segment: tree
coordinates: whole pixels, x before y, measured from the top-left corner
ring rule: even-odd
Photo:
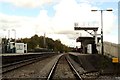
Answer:
[[[28,51],[31,50],[33,50],[39,45],[40,48],[44,48],[44,40],[43,42],[44,36],[40,36],[39,38],[39,36],[35,34],[35,35],[30,38],[28,38],[20,39],[19,42],[27,43],[28,45]],[[58,51],[62,52],[66,51],[65,52],[69,51],[69,49],[66,45],[62,44],[60,40],[59,39],[54,41],[52,38],[50,38],[46,37],[45,40],[46,38],[46,43],[47,49],[53,49],[54,51]],[[17,41],[18,41],[18,40],[17,39]]]
[[[46,38],[46,44],[48,49],[54,49],[54,40],[53,40],[50,38]]]

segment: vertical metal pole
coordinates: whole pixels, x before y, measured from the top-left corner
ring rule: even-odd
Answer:
[[[15,31],[15,44],[16,42],[16,29]]]
[[[8,30],[8,43],[10,43],[10,30]]]
[[[6,38],[6,29],[3,29],[4,33],[4,38]]]
[[[101,51],[102,55],[104,55],[104,51],[103,38],[103,10],[101,10],[101,41],[102,47]]]
[[[15,38],[14,42],[16,42],[16,30],[14,29],[11,30],[14,31],[14,40]]]
[[[95,29],[94,33],[95,39],[95,43],[97,46],[97,31]]]
[[[8,54],[10,51],[10,30],[8,30],[8,39],[7,50]]]
[[[10,37],[10,30],[8,30],[8,40]]]
[[[15,32],[15,36],[14,47],[14,53],[16,53],[16,30],[14,30]],[[25,44],[25,46],[26,46],[26,45]],[[26,52],[27,54],[27,51]]]
[[[46,48],[46,43],[45,36],[45,32],[44,34],[44,48]]]

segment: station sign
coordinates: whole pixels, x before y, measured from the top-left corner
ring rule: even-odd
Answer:
[[[112,58],[112,62],[114,63],[118,63],[119,62],[118,58]]]

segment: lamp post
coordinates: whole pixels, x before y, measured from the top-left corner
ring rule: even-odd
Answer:
[[[14,31],[15,41],[16,43],[16,30],[14,29],[11,30]]]
[[[7,46],[6,41],[6,36],[5,32],[6,34],[6,29],[3,29],[4,33],[4,37],[0,39],[2,41],[0,41],[2,49],[1,50],[2,53],[5,53],[6,52],[5,49],[6,44]]]
[[[2,38],[6,38],[6,34],[5,33],[6,33],[6,29],[3,29],[4,32],[4,37]]]
[[[100,11],[101,13],[101,40],[102,46],[101,51],[102,55],[104,55],[104,51],[103,40],[103,11],[112,11],[112,9],[108,9],[104,10],[90,10],[94,12],[96,11]]]
[[[10,30],[8,30],[8,40],[10,37]]]
[[[46,38],[46,33],[44,33],[44,48],[46,48],[46,39],[45,36]]]

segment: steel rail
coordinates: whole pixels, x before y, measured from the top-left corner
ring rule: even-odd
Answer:
[[[83,80],[79,73],[78,72],[75,68],[70,61],[70,59],[69,61],[67,57],[66,56],[67,62],[68,62],[70,66],[74,71],[77,75],[77,77],[81,80]]]
[[[54,73],[54,71],[57,65],[59,60],[60,59],[63,55],[59,57],[59,59],[58,58],[57,61],[56,60],[53,66],[48,75],[47,80],[51,80],[52,76]],[[79,73],[77,71],[68,59],[65,60],[69,63],[70,66],[74,71],[77,75],[78,79],[83,80]]]
[[[55,67],[56,67],[59,60],[63,55],[62,55],[55,61],[54,65],[53,65],[51,70],[50,71],[50,72],[47,77],[47,80],[50,80],[52,77],[53,71],[54,73]]]
[[[2,73],[10,72],[9,71],[13,70],[20,67],[25,66],[35,62],[34,63],[45,57],[48,57],[48,56],[40,56],[40,57],[35,57],[35,58],[27,59],[27,60],[19,61],[19,62],[15,62],[10,64],[6,64],[6,65],[2,66],[2,68],[4,68],[2,69],[3,70]],[[13,67],[13,68],[9,68],[9,67]],[[7,70],[5,70],[6,68]],[[17,67],[16,66],[17,66]],[[3,69],[4,69],[4,70]]]

